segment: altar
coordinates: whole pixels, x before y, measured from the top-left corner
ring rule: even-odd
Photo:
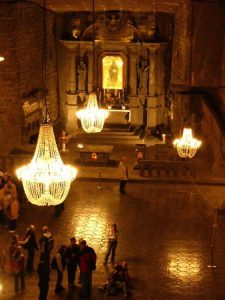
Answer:
[[[131,110],[127,109],[108,109],[109,115],[106,121],[106,123],[113,124],[129,124],[131,120]]]
[[[85,148],[77,148],[76,150],[79,154],[80,155],[79,160],[80,163],[96,163],[94,164],[103,163],[108,164],[109,162],[109,157],[113,150],[114,146],[112,145],[95,145],[87,144],[83,147]]]

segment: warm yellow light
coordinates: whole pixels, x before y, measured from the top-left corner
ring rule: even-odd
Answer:
[[[0,56],[0,62],[4,61],[4,57]]]
[[[58,205],[64,201],[69,191],[71,182],[76,178],[77,169],[68,165],[64,165],[59,154],[55,139],[52,125],[48,123],[43,123],[40,128],[36,149],[32,160],[29,164],[19,168],[16,171],[17,177],[22,180],[24,190],[29,201],[34,204],[41,206],[48,205]]]
[[[202,261],[201,258],[198,253],[190,253],[189,249],[185,247],[181,247],[177,246],[172,249],[169,249],[168,257],[167,262],[168,262],[167,267],[169,275],[170,277],[170,274],[174,277],[182,281],[194,280],[198,278],[201,270]]]
[[[97,133],[102,131],[104,124],[105,120],[108,116],[108,111],[104,109],[100,109],[98,106],[96,94],[92,92],[89,96],[88,100],[87,107],[78,111],[76,115],[81,120],[81,124],[84,131],[88,133]]]
[[[174,140],[173,144],[176,149],[177,149],[178,153],[179,156],[183,158],[191,158],[195,155],[197,150],[198,150],[201,145],[201,141],[199,141],[196,139],[192,137],[192,129],[190,128],[184,128],[182,137],[179,139]]]
[[[102,61],[102,75],[103,73],[102,79],[103,89],[123,89],[123,61],[122,57],[118,56],[105,56]]]

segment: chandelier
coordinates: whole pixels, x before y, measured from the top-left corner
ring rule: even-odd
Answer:
[[[183,129],[183,134],[181,138],[179,139],[174,140],[173,144],[174,146],[177,150],[179,156],[183,158],[190,158],[194,157],[194,156],[201,145],[201,141],[198,140],[192,137],[192,129],[187,127]]]
[[[108,116],[109,112],[105,109],[100,109],[98,105],[96,93],[91,93],[88,98],[88,102],[86,108],[79,110],[76,114],[79,119],[80,119],[83,130],[88,133],[97,133],[102,131],[104,124],[105,120]]]
[[[28,199],[31,203],[39,206],[50,205],[58,205],[64,201],[69,191],[71,182],[76,178],[77,169],[68,165],[64,165],[61,159],[56,143],[52,125],[49,120],[45,120],[40,127],[37,145],[34,155],[30,163],[17,169],[16,172],[17,177],[22,180],[25,193]]]

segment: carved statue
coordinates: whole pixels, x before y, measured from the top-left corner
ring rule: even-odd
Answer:
[[[110,13],[112,14],[108,14],[106,19],[105,24],[108,30],[110,31],[114,31],[114,32],[118,30],[119,30],[119,29],[121,25],[121,21],[120,14],[118,13]]]
[[[87,74],[87,67],[84,61],[82,60],[81,60],[77,70],[78,80],[78,90],[80,91],[84,91],[86,90]]]
[[[118,81],[118,74],[119,70],[117,65],[115,61],[116,60],[113,60],[110,66],[109,71],[109,80],[112,86],[116,86]]]
[[[149,64],[148,66],[146,60],[142,59],[138,69],[137,71],[138,75],[138,94],[145,95],[147,94],[147,88],[149,72]]]

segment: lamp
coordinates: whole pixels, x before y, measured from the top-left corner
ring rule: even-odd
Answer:
[[[108,116],[108,111],[104,109],[100,109],[98,106],[96,93],[91,93],[89,96],[87,106],[86,108],[78,111],[77,113],[77,117],[81,120],[81,124],[84,131],[88,133],[97,133],[102,131],[104,124],[105,120]]]
[[[88,98],[87,106],[83,109],[79,110],[76,114],[77,116],[81,121],[81,125],[84,131],[88,133],[97,133],[102,131],[104,124],[105,120],[108,116],[109,112],[105,109],[99,108],[97,98],[96,92],[91,92]],[[92,9],[93,15],[93,32],[92,30],[93,38],[93,72],[95,68],[95,11],[94,0],[92,2],[93,11]]]
[[[173,143],[174,146],[177,150],[179,156],[183,158],[190,158],[194,157],[194,156],[201,145],[201,141],[199,141],[196,139],[192,137],[192,129],[187,127],[186,126],[183,130],[183,134],[181,138],[179,139],[175,139]]]
[[[76,178],[77,171],[76,168],[63,164],[56,143],[52,123],[51,123],[47,106],[47,101],[45,95],[45,109],[44,118],[40,126],[39,134],[35,152],[33,157],[30,163],[21,167],[16,170],[17,177],[22,180],[23,185],[26,196],[31,203],[39,206],[50,205],[58,205],[64,201],[69,191],[71,182]],[[43,79],[45,88],[46,88],[46,45],[45,48],[44,62],[45,66]],[[46,32],[46,20],[44,15],[44,22],[45,36]]]

